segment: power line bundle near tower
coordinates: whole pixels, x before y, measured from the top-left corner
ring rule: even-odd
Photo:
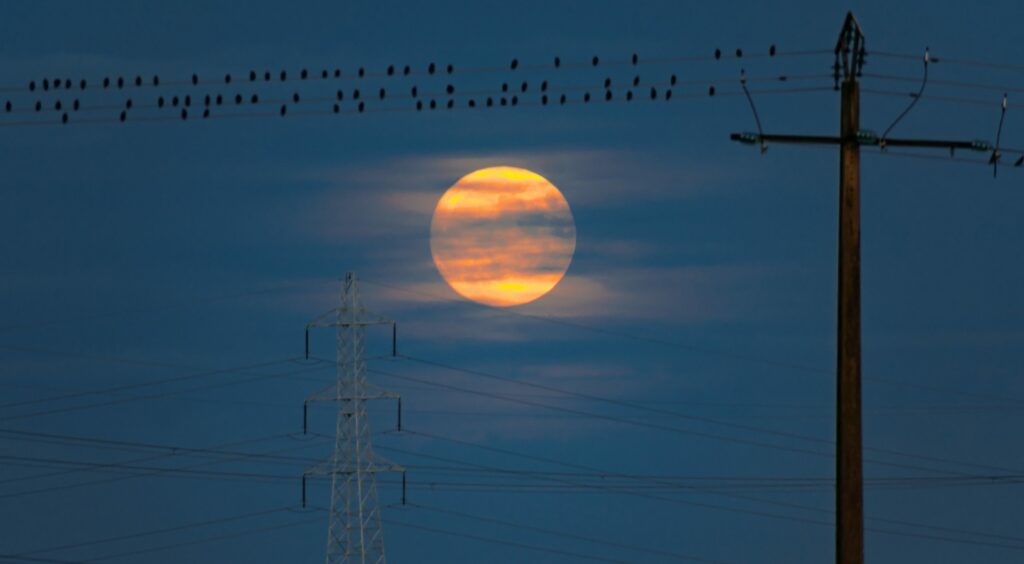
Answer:
[[[326,554],[326,564],[384,564],[386,560],[380,508],[377,490],[376,474],[382,472],[401,472],[403,477],[403,501],[405,469],[380,457],[373,452],[367,400],[380,399],[395,399],[399,401],[398,427],[401,425],[400,398],[396,393],[373,389],[368,383],[365,355],[365,327],[371,325],[392,325],[392,354],[396,353],[396,322],[366,311],[362,306],[355,273],[347,273],[342,291],[340,306],[317,317],[306,325],[306,357],[309,358],[309,329],[319,327],[337,327],[337,381],[312,395],[304,403],[304,432],[307,427],[308,403],[328,400],[338,404],[334,453],[330,458],[309,468],[303,475],[302,499],[305,506],[305,482],[307,476],[330,476],[331,498]]]

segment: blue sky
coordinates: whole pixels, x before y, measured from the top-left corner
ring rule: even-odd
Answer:
[[[303,324],[336,304],[340,276],[357,270],[367,305],[399,321],[401,351],[417,359],[478,372],[471,374],[411,360],[373,360],[373,383],[402,393],[406,434],[393,434],[394,405],[373,405],[379,453],[409,467],[409,508],[390,476],[381,487],[388,552],[393,562],[585,562],[565,552],[628,562],[672,562],[681,554],[721,562],[821,562],[830,560],[835,306],[836,154],[830,149],[771,146],[766,154],[729,142],[728,133],[756,129],[745,98],[704,92],[736,93],[740,68],[753,77],[791,75],[789,83],[751,83],[765,131],[831,134],[838,128],[838,94],[830,90],[830,54],[754,59],[775,44],[780,53],[831,48],[846,10],[854,9],[868,37],[865,91],[915,91],[921,62],[873,55],[875,51],[937,55],[926,94],[893,135],[994,140],[999,113],[1000,85],[1010,94],[1002,144],[1024,146],[1015,102],[1021,71],[944,63],[942,58],[1018,64],[1019,3],[829,2],[758,3],[620,2],[412,3],[381,1],[317,4],[237,3],[34,2],[7,6],[0,27],[0,83],[17,87],[45,77],[161,76],[163,82],[287,68],[292,81],[259,88],[263,97],[333,94],[293,80],[301,69],[454,65],[453,83],[466,92],[550,78],[553,89],[631,79],[684,81],[671,101],[323,116],[0,128],[0,457],[0,554],[19,554],[160,530],[164,532],[36,554],[61,561],[160,562],[295,562],[322,559],[327,515],[297,508],[303,461],[330,453],[331,411],[316,407],[310,436],[299,438],[302,400],[332,378],[330,366],[300,362]],[[864,153],[862,174],[864,397],[867,551],[870,562],[1017,562],[1024,547],[1019,483],[985,483],[976,477],[1024,475],[1018,435],[1024,399],[1020,357],[1024,328],[1020,170],[969,164]],[[499,165],[529,167],[559,186],[576,219],[577,250],[567,276],[550,295],[510,313],[466,303],[444,285],[429,256],[430,213],[443,191],[472,169]],[[910,98],[864,93],[862,127],[882,132]],[[446,77],[343,81],[350,105],[353,88],[442,89]],[[255,461],[143,448],[141,443],[293,457]],[[601,473],[644,474],[624,492],[597,483]],[[506,66],[515,57],[525,66],[520,73],[458,73],[460,69]],[[641,65],[585,67],[592,56],[621,62],[636,52]],[[91,90],[82,102],[122,104],[125,96]],[[386,355],[391,338],[372,331],[370,354]],[[0,96],[28,106],[39,96],[15,89]],[[671,57],[707,56],[720,47],[723,60],[656,62]],[[332,336],[318,334],[314,354],[331,357]],[[311,502],[327,505],[327,488],[313,484]],[[764,90],[821,86],[812,92],[768,94]],[[555,55],[582,68],[547,69]],[[508,522],[562,532],[560,536],[509,526]],[[699,487],[663,491],[664,479]],[[164,528],[240,517],[168,533]],[[68,436],[132,443],[87,443]],[[170,85],[167,95],[198,92]]]

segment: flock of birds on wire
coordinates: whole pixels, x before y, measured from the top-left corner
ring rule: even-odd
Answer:
[[[517,106],[526,103],[526,96],[535,95],[534,105],[585,103],[602,99],[607,102],[619,99],[626,101],[643,98],[668,101],[682,82],[676,74],[669,74],[662,83],[642,83],[639,73],[622,81],[606,76],[600,84],[563,87],[556,92],[547,79],[533,85],[527,80],[500,83],[500,91],[461,91],[450,81],[456,70],[452,64],[429,63],[420,73],[409,65],[390,65],[382,72],[370,72],[364,66],[349,75],[339,68],[323,69],[318,73],[305,68],[291,76],[288,71],[253,70],[240,75],[224,74],[222,78],[202,78],[195,72],[186,80],[161,81],[160,76],[106,77],[94,83],[88,80],[55,77],[32,80],[23,86],[0,87],[0,92],[9,92],[3,108],[6,114],[40,114],[50,111],[58,113],[58,120],[0,121],[0,125],[33,125],[132,121],[133,110],[152,109],[162,111],[163,115],[134,118],[143,121],[221,117],[286,116],[296,108],[308,104],[320,110],[302,112],[308,114],[364,113],[372,103],[377,111],[454,109],[456,93],[466,97],[465,108]],[[440,91],[430,92],[415,85],[389,88],[337,90],[332,95],[306,96],[297,89],[284,96],[267,96],[251,90],[261,87],[286,84],[289,80],[301,82],[321,80],[408,78],[415,75],[450,79]],[[565,63],[557,56],[548,65],[521,65],[517,58],[504,67],[465,69],[457,74],[475,74],[545,69],[584,68],[592,69],[603,65],[638,66],[641,58],[635,53],[626,61],[602,62],[598,55],[583,63]],[[160,95],[147,103],[128,95],[117,104],[108,103],[87,105],[74,93],[123,91],[144,88],[181,87],[194,89],[192,93]],[[724,57],[744,58],[742,48],[729,55],[716,49],[712,55],[652,62],[670,62],[682,60],[720,60]],[[259,113],[218,112],[219,107],[275,106],[277,110]],[[85,110],[112,111],[116,117],[103,119],[74,119],[75,114]],[[236,89],[233,93],[193,93],[198,87]],[[403,108],[385,107],[384,101],[404,100],[412,103]],[[751,80],[786,82],[790,77],[779,75]],[[716,87],[711,83],[701,96],[716,96]],[[12,101],[10,92],[23,97],[28,94],[29,100]],[[777,49],[772,44],[765,56],[776,57]],[[626,88],[617,98],[612,84]],[[248,85],[251,93],[240,92]],[[826,78],[825,73],[814,78]]]
[[[517,58],[502,66],[456,68],[451,64],[428,63],[422,69],[409,65],[389,65],[380,72],[361,67],[344,73],[342,68],[302,69],[297,72],[252,69],[246,72],[204,75],[195,72],[183,80],[162,80],[159,75],[108,76],[96,81],[56,77],[31,80],[19,85],[0,85],[1,100],[0,127],[204,120],[211,118],[263,118],[277,116],[320,116],[374,112],[403,112],[524,106],[541,106],[641,100],[661,101],[721,96],[746,96],[757,120],[752,94],[773,94],[838,90],[838,61],[825,72],[748,76],[742,68],[735,82],[742,88],[722,90],[715,85],[734,79],[701,79],[664,72],[658,81],[641,80],[640,65],[650,66],[765,58],[838,55],[831,49],[780,51],[773,44],[766,51],[746,54],[740,48],[728,53],[718,49],[702,55],[642,59],[637,53],[620,60],[603,60],[598,56],[573,60],[556,57],[543,64],[522,64]],[[1015,155],[1014,167],[1024,167],[1024,150],[1001,147],[998,140],[1007,108],[1004,93],[996,142],[988,160],[959,158],[955,160],[992,165],[994,173],[1003,154]],[[912,102],[885,132],[897,124],[921,98],[929,81],[927,67],[940,61],[925,50],[923,79],[916,93],[863,89],[865,93],[892,96],[908,96]],[[457,78],[468,80],[475,76],[505,74],[501,87],[455,84]],[[928,95],[936,101],[993,107],[989,101]],[[805,86],[790,86],[754,91],[747,88],[748,83],[787,83],[804,81]],[[989,89],[1005,87],[944,80],[932,81],[946,86]],[[178,89],[176,93],[131,96],[132,89]],[[330,81],[358,81],[363,88],[324,88]],[[576,85],[565,80],[564,72],[580,71],[589,77]],[[605,67],[627,69],[624,74],[607,73],[595,79],[594,70]],[[900,59],[917,59],[911,54],[876,52],[877,57]],[[870,76],[874,79],[908,81],[915,78],[882,74]],[[933,158],[925,154],[882,151],[889,156]],[[942,59],[946,64],[979,65],[983,63]],[[85,117],[85,112],[104,112],[100,117]],[[554,72],[563,76],[549,80]],[[25,114],[38,117],[18,119]],[[382,81],[370,87],[370,81]]]

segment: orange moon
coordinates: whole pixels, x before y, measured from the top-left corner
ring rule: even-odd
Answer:
[[[569,267],[575,250],[576,234],[572,213],[562,193],[547,179],[527,169],[501,166],[477,170],[463,177],[445,192],[435,208],[431,225],[431,250],[434,262],[442,276],[455,292],[470,300],[497,307],[521,305],[538,299],[557,285]]]

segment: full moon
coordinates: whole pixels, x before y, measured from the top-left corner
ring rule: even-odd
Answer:
[[[557,285],[569,267],[575,249],[576,239],[574,220],[567,201],[556,187],[544,177],[526,169],[502,166],[477,170],[463,177],[445,192],[435,208],[431,225],[431,249],[434,262],[442,276],[455,292],[470,300],[497,307],[521,305],[538,299]]]

